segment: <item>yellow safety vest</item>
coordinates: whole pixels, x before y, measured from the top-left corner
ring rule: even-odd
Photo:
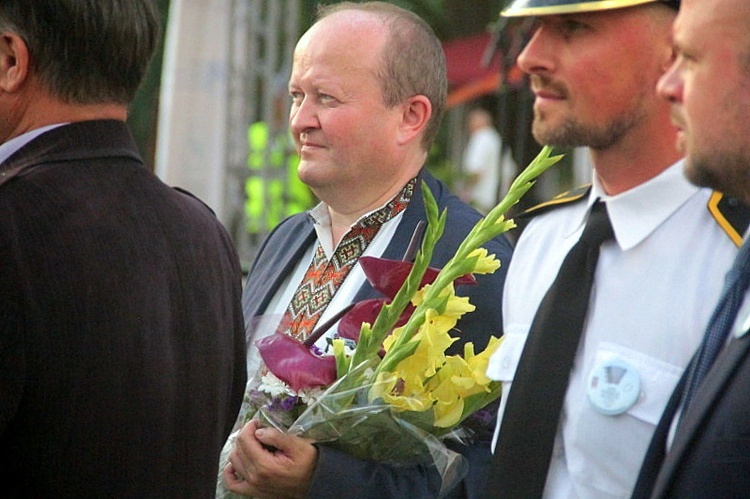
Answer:
[[[269,128],[265,122],[255,122],[248,129],[248,137],[249,153],[247,161],[250,173],[245,185],[246,200],[245,205],[246,225],[248,232],[252,234],[269,231],[285,218],[291,215],[311,208],[315,200],[309,188],[299,180],[297,173],[299,158],[292,148],[287,134],[272,142],[270,151],[266,152],[269,140]],[[263,176],[266,168],[272,169],[271,175]],[[279,171],[286,165],[285,171]]]

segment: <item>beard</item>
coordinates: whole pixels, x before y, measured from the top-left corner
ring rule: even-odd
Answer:
[[[702,153],[689,153],[686,158],[685,175],[689,181],[695,185],[710,188],[740,199],[746,202],[750,201],[750,158],[750,150],[738,143],[732,150],[716,151],[709,151]]]
[[[583,123],[572,116],[566,117],[560,125],[551,125],[544,114],[535,109],[532,133],[538,143],[562,148],[587,147],[597,150],[605,150],[617,143],[633,128],[642,120],[642,113],[637,109],[633,109],[602,125],[589,124]]]
[[[631,96],[628,102],[623,101],[623,107],[627,108],[602,124],[585,123],[571,108],[563,117],[561,124],[554,116],[549,116],[546,112],[534,107],[534,120],[532,126],[532,134],[538,143],[562,148],[585,147],[601,150],[607,149],[620,141],[622,137],[646,118],[647,112],[643,106],[648,94],[647,88],[654,88],[645,83],[640,86],[642,90]],[[532,75],[531,80],[532,88],[539,90],[547,90],[568,100],[572,97],[568,88],[563,84],[544,76]]]

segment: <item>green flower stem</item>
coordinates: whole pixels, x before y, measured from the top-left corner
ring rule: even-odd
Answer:
[[[390,349],[376,369],[376,373],[393,369],[403,356],[399,349],[406,348],[413,350],[414,346],[408,344],[424,322],[426,311],[431,308],[436,308],[440,301],[440,293],[457,278],[475,269],[476,257],[469,258],[469,254],[488,241],[514,227],[512,220],[505,220],[504,215],[533,185],[537,177],[560,160],[563,155],[551,156],[552,148],[546,145],[538,155],[514,181],[504,199],[473,227],[452,258],[443,268],[434,282],[426,293],[424,298],[403,328],[400,336]],[[425,269],[417,269],[416,263],[396,298],[400,298],[401,292],[407,290],[404,294],[411,299]],[[385,330],[386,335],[407,304],[394,300],[390,308],[386,313],[396,317],[393,321],[388,320],[389,328]],[[437,212],[437,205],[431,193],[425,200],[429,225],[426,233],[430,235],[434,223],[429,214]],[[427,236],[420,252],[429,263],[432,248],[436,239],[427,244]],[[442,233],[445,222],[445,211],[438,220],[442,225],[437,232]],[[374,333],[371,339],[382,341],[386,336]],[[380,322],[382,310],[372,329]],[[420,261],[419,254],[416,261]]]
[[[352,358],[350,369],[354,368],[364,361],[377,356],[386,337],[394,327],[404,309],[408,306],[413,296],[417,291],[431,260],[435,244],[442,235],[445,225],[446,215],[445,211],[439,215],[436,201],[427,186],[423,182],[422,191],[428,224],[424,234],[420,250],[418,252],[409,275],[391,303],[384,305],[371,327],[363,326],[360,334],[360,338]],[[424,322],[424,316],[420,321]]]

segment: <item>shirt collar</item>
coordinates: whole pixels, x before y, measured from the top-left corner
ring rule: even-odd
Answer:
[[[0,145],[0,164],[4,163],[8,158],[25,145],[40,135],[55,128],[63,125],[64,123],[54,124],[35,129],[15,137]]]
[[[644,240],[685,203],[692,196],[701,189],[688,182],[683,173],[684,161],[680,160],[650,180],[632,189],[613,196],[606,195],[595,174],[586,210],[580,223],[584,223],[589,210],[598,197],[607,203],[607,210],[614,229],[615,237],[620,248],[624,251],[634,247]]]
[[[331,219],[327,204],[321,202],[308,212],[312,221],[319,241],[328,259],[331,258],[336,249],[332,243],[333,239]],[[390,200],[373,210],[364,214],[350,226],[350,230],[360,221],[376,211],[382,208],[390,202]]]

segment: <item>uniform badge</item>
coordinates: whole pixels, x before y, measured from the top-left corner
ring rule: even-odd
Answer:
[[[628,363],[619,359],[610,359],[595,367],[589,377],[587,391],[590,402],[597,411],[603,414],[613,416],[621,414],[625,412],[636,403],[640,395],[641,388],[640,377],[637,371]]]

